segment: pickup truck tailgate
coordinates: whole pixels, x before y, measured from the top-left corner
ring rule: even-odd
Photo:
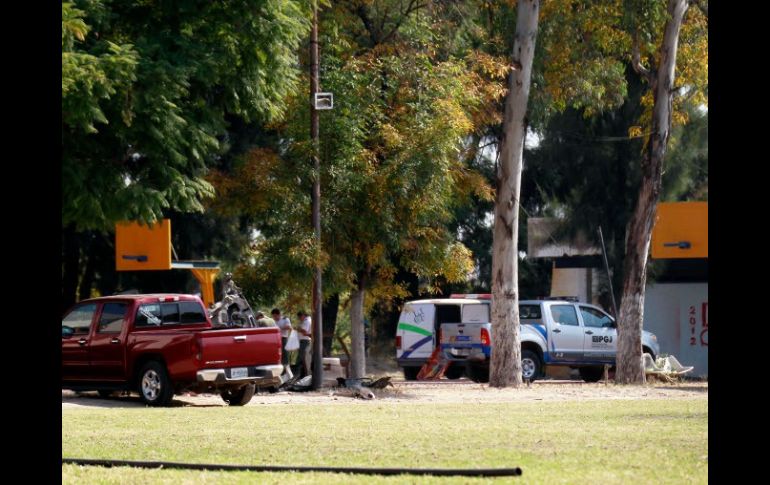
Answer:
[[[446,323],[441,325],[441,333],[440,344],[441,348],[450,359],[464,359],[474,353],[478,352],[482,347],[481,329],[490,327],[488,323]]]
[[[280,330],[276,327],[267,327],[265,328],[242,328],[220,329],[204,331],[198,333],[202,365],[203,368],[213,368],[247,366],[281,364],[281,345]]]

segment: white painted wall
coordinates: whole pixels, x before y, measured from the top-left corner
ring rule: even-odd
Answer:
[[[708,283],[666,283],[664,284],[651,284],[646,287],[644,310],[644,329],[656,334],[663,354],[674,355],[683,365],[695,367],[689,375],[695,377],[708,375]]]

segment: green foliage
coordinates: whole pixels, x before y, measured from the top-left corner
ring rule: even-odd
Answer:
[[[109,123],[100,104],[114,96],[125,97],[132,82],[136,80],[136,70],[138,56],[132,45],[128,44],[119,45],[109,41],[101,42],[97,48],[85,51],[76,48],[76,44],[84,43],[90,29],[84,20],[84,12],[74,7],[73,3],[63,2],[62,7],[62,112],[63,124],[86,134],[98,133],[94,123]]]
[[[611,266],[614,270],[613,284],[616,291],[621,288],[626,228],[634,207],[641,178],[639,155],[644,143],[642,138],[629,139],[625,136],[628,130],[642,115],[644,108],[641,104],[646,88],[629,68],[628,76],[629,96],[619,109],[588,117],[580,110],[567,109],[564,113],[553,116],[542,132],[542,139],[539,146],[531,151],[522,179],[522,207],[533,216],[562,217],[565,221],[563,236],[570,237],[581,231],[598,245],[597,227],[602,227]],[[708,184],[708,117],[695,106],[687,107],[689,123],[676,128],[672,136],[672,147],[666,159],[662,200],[703,200]]]
[[[666,157],[661,200],[666,201],[701,200],[708,201],[708,113],[695,106],[690,105],[685,108],[688,121],[686,125],[674,127],[672,132]]]
[[[213,187],[203,179],[208,165],[224,152],[220,139],[225,133],[229,116],[252,120],[275,120],[285,113],[284,98],[297,86],[296,49],[307,31],[307,5],[301,1],[162,2],[86,0],[62,3],[62,223],[80,228],[109,229],[116,220],[131,219],[149,222],[161,217],[164,210],[202,211],[202,199],[213,196]]]
[[[282,142],[270,150],[253,149],[231,173],[217,173],[211,179],[223,197],[215,205],[222,210],[237,204],[241,211],[250,214],[264,237],[254,254],[256,279],[267,277],[280,288],[307,292],[309,273],[318,261],[324,268],[324,288],[327,293],[345,291],[359,278],[365,275],[371,295],[380,301],[406,296],[405,286],[393,279],[400,268],[425,277],[433,291],[438,280],[463,281],[472,268],[471,254],[448,228],[455,207],[472,195],[489,200],[492,192],[482,177],[462,164],[463,140],[479,127],[487,105],[503,93],[498,87],[503,71],[485,72],[468,50],[458,57],[442,49],[447,31],[438,12],[422,8],[399,16],[396,2],[371,2],[360,10],[355,2],[340,2],[321,14],[322,90],[335,93],[335,109],[321,114],[321,130],[323,251],[314,246],[310,224],[311,146],[308,140],[309,112],[307,92],[292,97],[286,122],[274,125]],[[261,299],[272,292],[267,285],[257,284]],[[255,178],[236,174],[260,174]],[[241,267],[245,279],[249,267]],[[294,275],[289,283],[283,275]]]
[[[675,126],[685,124],[691,111],[691,106],[708,105],[708,19],[701,9],[693,5],[686,11],[679,35],[675,71],[672,123]],[[625,59],[631,60],[634,45],[638,51],[641,65],[655,75],[660,62],[660,51],[663,40],[665,24],[668,19],[667,2],[661,2],[645,0],[623,0],[623,27],[630,43]],[[651,88],[641,100],[646,109],[639,121],[639,125],[629,130],[630,134],[640,135],[651,122],[651,112],[654,102]]]

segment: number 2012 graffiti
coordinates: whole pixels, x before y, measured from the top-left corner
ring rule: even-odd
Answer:
[[[708,347],[708,302],[702,302],[701,307],[701,327],[699,332],[697,328],[697,311],[695,306],[693,305],[688,308],[688,322],[690,330],[690,345],[693,346],[700,344],[701,347]]]

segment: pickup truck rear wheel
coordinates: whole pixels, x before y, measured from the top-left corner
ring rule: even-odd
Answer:
[[[522,350],[521,364],[522,366],[522,380],[528,380],[531,382],[539,378],[542,374],[542,362],[536,353],[529,350]]]
[[[233,390],[229,389],[222,392],[221,396],[225,402],[231,406],[242,406],[248,403],[252,398],[255,393],[256,388],[254,384],[248,384],[240,388]]]
[[[451,364],[447,369],[444,375],[449,379],[455,380],[461,378],[464,374],[465,369],[461,365]]]
[[[156,361],[151,361],[144,365],[139,375],[139,393],[143,401],[150,406],[166,406],[171,402],[173,395],[173,389],[172,384],[164,365]]]
[[[467,374],[469,378],[473,381],[477,383],[485,383],[489,382],[489,367],[470,364],[468,364],[467,370]]]

